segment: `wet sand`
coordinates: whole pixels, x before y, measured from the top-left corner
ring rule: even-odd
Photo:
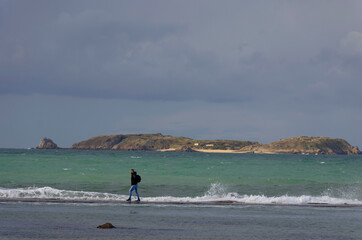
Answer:
[[[53,239],[106,239],[110,240],[121,239],[230,239],[276,240],[297,239],[315,239],[334,240],[339,239],[358,240],[362,234],[360,223],[362,219],[362,207],[348,208],[298,207],[266,206],[259,205],[237,206],[227,205],[213,206],[201,205],[129,204],[123,204],[111,203],[107,204],[67,203],[50,203],[38,202],[32,203],[16,202],[0,203],[0,239],[4,240]],[[116,228],[112,229],[98,229],[97,226],[106,222],[112,223]]]

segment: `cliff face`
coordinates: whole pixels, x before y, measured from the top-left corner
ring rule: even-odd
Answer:
[[[358,147],[351,146],[346,140],[340,139],[336,139],[324,137],[312,137],[300,136],[302,137],[297,137],[285,139],[270,143],[259,146],[253,149],[254,153],[273,153],[277,154],[281,153],[296,154],[330,154],[334,155],[338,154],[349,155],[355,155],[360,154]]]
[[[43,137],[45,138],[42,138],[40,144],[35,148],[40,149],[57,149],[59,148],[51,139],[47,138]]]

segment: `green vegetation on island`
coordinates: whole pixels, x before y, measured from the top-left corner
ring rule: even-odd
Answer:
[[[301,154],[338,154],[355,155],[360,154],[358,147],[354,147],[349,144],[346,140],[342,139],[337,139],[325,137],[313,137],[301,136],[281,140],[267,144],[262,145],[257,147],[254,151],[256,153],[278,153]]]
[[[247,146],[256,145],[260,144],[256,142],[231,140],[195,140],[190,138],[180,137],[175,137],[166,135],[158,134],[137,134],[115,135],[98,136],[72,145],[72,149],[91,149],[114,150],[143,151],[175,150],[176,151],[186,151],[191,149],[196,151],[199,149],[207,149],[230,150],[240,150]]]
[[[361,153],[358,147],[351,146],[346,140],[326,137],[311,137],[303,136],[284,139],[267,144],[261,144],[257,142],[250,141],[230,140],[196,140],[184,137],[176,137],[159,134],[129,134],[107,135],[93,137],[87,140],[76,143],[72,145],[71,149],[106,150],[141,151],[167,151],[190,152],[209,152],[242,153],[287,154],[330,154],[357,155]],[[41,149],[58,148],[54,142],[47,138],[43,138],[41,142],[37,148]]]

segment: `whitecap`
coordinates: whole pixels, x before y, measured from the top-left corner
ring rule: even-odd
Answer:
[[[329,205],[362,205],[362,200],[347,197],[343,198],[332,197],[327,195],[315,196],[306,195],[296,196],[283,195],[279,196],[251,195],[246,194],[242,195],[235,192],[228,192],[226,187],[219,183],[213,183],[208,191],[206,191],[204,195],[193,197],[187,196],[181,197],[167,196],[145,197],[142,198],[142,202],[157,203],[169,203],[212,204],[267,204],[290,205],[324,204]],[[62,190],[49,187],[30,187],[28,188],[20,188],[12,189],[0,188],[0,199],[50,199],[84,201],[100,201],[104,202],[125,201],[128,197],[128,195],[84,191]]]

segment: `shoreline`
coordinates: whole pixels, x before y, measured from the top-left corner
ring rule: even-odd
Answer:
[[[274,151],[250,150],[232,150],[214,149],[191,149],[195,152],[208,153],[227,153],[238,154],[236,153],[243,154],[289,154],[312,155],[319,155],[318,153],[312,152],[301,152],[289,151],[291,152],[283,151],[278,151],[272,152]],[[181,152],[183,151],[178,151],[178,149],[174,148],[170,148],[168,149],[159,149],[154,151],[159,152]],[[323,155],[327,155],[325,154],[320,154]]]
[[[198,152],[209,153],[254,153],[253,151],[249,151],[235,150],[230,150],[214,149],[196,149],[198,150],[194,150]]]
[[[94,204],[5,203],[0,205],[3,220],[0,229],[0,238],[21,240],[38,239],[49,240],[53,239],[126,240],[137,239],[144,240],[189,239],[212,239],[216,240],[233,239],[275,240],[288,239],[323,239],[327,240],[344,239],[360,239],[362,232],[360,227],[362,208],[347,208],[299,207],[273,207],[253,206],[211,207],[183,205],[170,205],[160,207],[159,205],[117,204],[110,204],[104,205]],[[108,229],[100,229],[96,227],[106,222],[110,223],[116,228]]]
[[[310,151],[303,152],[297,151],[291,151],[289,152],[284,150],[276,151],[251,150],[233,150],[213,149],[191,149],[194,150],[188,152],[210,153],[218,153],[241,154],[264,154],[273,155],[271,154],[280,155],[307,155],[305,156],[312,155],[349,155],[347,154],[337,154],[325,153],[321,153]],[[54,150],[52,151],[60,150],[64,150],[87,151],[109,151],[132,152],[138,152],[136,151],[143,152],[187,152],[189,151],[180,151],[176,148],[161,149],[153,150],[125,150],[113,149],[91,148],[61,148],[51,149],[29,148],[0,148],[0,149],[5,150],[41,150],[39,151],[48,150]],[[358,154],[356,155],[350,155],[353,156],[362,156],[362,154]]]
[[[254,151],[250,151],[236,150],[232,150],[214,149],[191,149],[195,152],[210,153],[254,153]],[[181,152],[176,150],[178,149],[174,148],[171,148],[167,149],[160,149],[155,151],[162,152]]]
[[[0,198],[0,203],[37,203],[72,204],[111,204],[134,205],[166,205],[170,206],[174,205],[195,206],[267,206],[290,207],[312,207],[335,208],[361,208],[362,204],[333,204],[314,202],[302,204],[293,204],[289,203],[285,204],[279,203],[253,203],[230,201],[227,200],[223,201],[216,201],[194,202],[176,202],[172,201],[166,202],[148,201],[134,202],[127,202],[124,200],[87,200],[67,199],[47,198],[49,199],[41,198]]]

